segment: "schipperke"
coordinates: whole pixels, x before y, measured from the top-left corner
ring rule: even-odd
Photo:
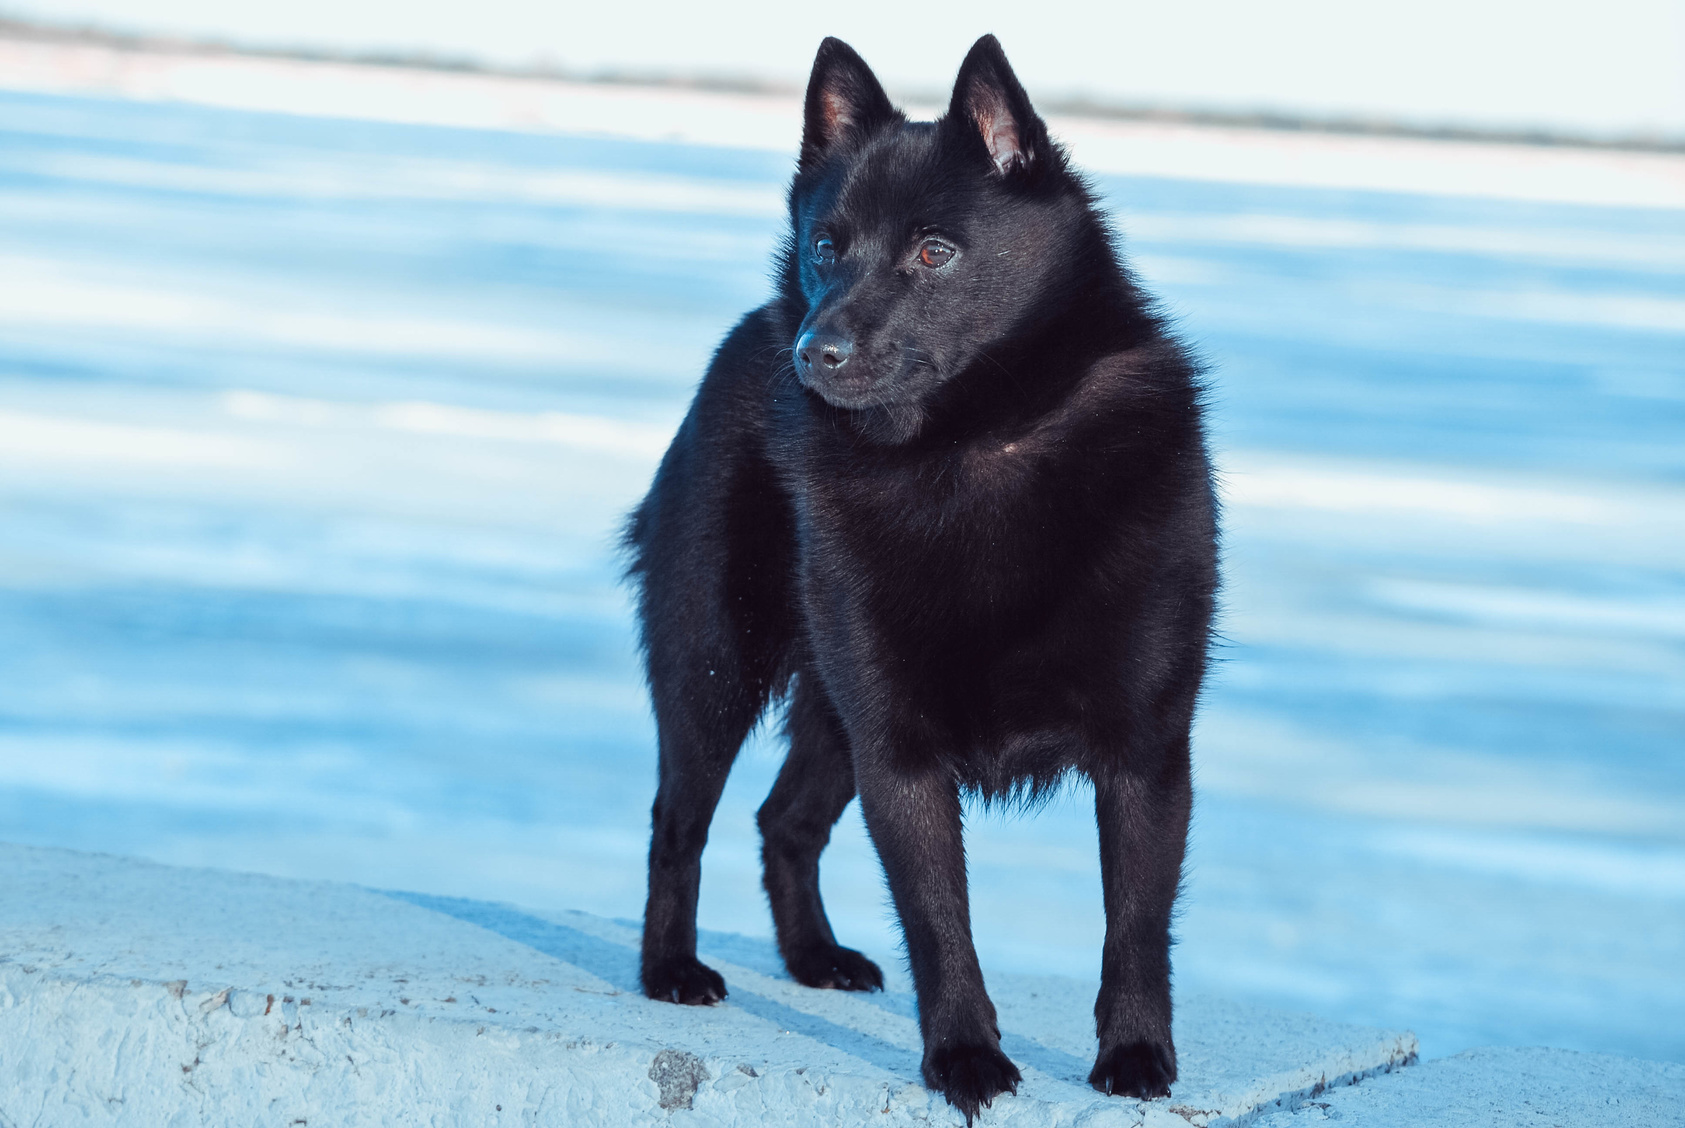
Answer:
[[[1108,1093],[1160,1098],[1177,1076],[1171,1029],[1169,938],[1191,804],[1189,730],[1204,673],[1216,590],[1216,507],[1202,421],[1200,372],[1124,265],[1093,195],[1033,109],[995,38],[986,35],[968,52],[941,120],[908,122],[855,51],[834,37],[820,45],[805,98],[803,142],[789,195],[790,231],[775,260],[776,295],[726,336],[627,531],[660,746],[641,972],[650,998],[705,1005],[725,998],[724,980],[695,956],[699,863],[717,802],[741,742],[771,702],[788,696],[789,756],[758,818],[776,939],[790,975],[812,988],[881,989],[880,968],[835,939],[820,898],[818,859],[841,812],[857,793],[904,932],[924,1042],[923,1079],[967,1117],[1017,1085],[971,940],[961,795],[1033,800],[1077,772],[1094,786],[1106,923],[1092,1085]]]

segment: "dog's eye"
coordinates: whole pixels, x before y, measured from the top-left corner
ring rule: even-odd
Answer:
[[[954,256],[955,252],[953,248],[937,240],[927,240],[921,246],[918,256],[919,260],[925,267],[938,268],[949,262]]]
[[[814,262],[821,264],[828,264],[835,261],[835,249],[832,239],[827,235],[821,234],[814,239],[813,250]]]

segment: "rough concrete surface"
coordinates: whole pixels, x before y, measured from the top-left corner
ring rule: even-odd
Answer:
[[[541,913],[476,902],[152,864],[104,855],[0,845],[0,1124],[368,1124],[401,1123],[640,1125],[681,1117],[693,1125],[958,1122],[958,1116],[918,1085],[919,1046],[912,997],[897,990],[865,997],[804,988],[786,979],[769,944],[736,936],[706,935],[702,954],[726,976],[732,997],[719,1008],[681,1008],[645,1000],[636,990],[636,928],[580,913]],[[1296,1107],[1324,1087],[1389,1071],[1414,1059],[1415,1036],[1248,1008],[1200,997],[1180,1000],[1177,1031],[1182,1078],[1169,1100],[1145,1103],[1100,1096],[1083,1083],[1093,1055],[1092,984],[1069,979],[993,976],[1006,1047],[1025,1073],[1022,1089],[983,1114],[983,1125],[1219,1125]]]
[[[1275,1110],[1255,1122],[1255,1128],[1304,1128],[1327,1121],[1339,1121],[1363,1128],[1662,1128],[1685,1125],[1685,1065],[1645,1061],[1555,1048],[1479,1048],[1423,1064],[1362,1085],[1329,1089],[1290,1109]]]

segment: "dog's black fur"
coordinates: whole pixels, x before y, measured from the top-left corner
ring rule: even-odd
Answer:
[[[1197,370],[1119,261],[1105,219],[1036,114],[993,37],[982,38],[963,62],[947,114],[935,123],[907,122],[855,51],[834,38],[820,46],[805,101],[805,128],[774,300],[746,316],[721,345],[628,533],[660,745],[641,977],[649,997],[699,1005],[725,998],[723,979],[695,957],[699,861],[716,803],[741,742],[771,701],[788,692],[789,757],[760,814],[767,891],[786,968],[805,985],[865,991],[883,986],[879,967],[836,941],[819,897],[818,859],[843,809],[857,792],[901,922],[919,1005],[925,1081],[970,1119],[1021,1077],[1005,1054],[971,939],[960,796],[1036,797],[1074,771],[1095,785],[1106,920],[1094,1085],[1107,1093],[1162,1097],[1175,1079],[1168,950],[1191,801],[1189,731],[1206,663],[1216,584],[1216,518]]]

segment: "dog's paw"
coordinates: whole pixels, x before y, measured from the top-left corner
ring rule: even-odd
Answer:
[[[876,991],[884,989],[883,974],[876,964],[858,951],[834,945],[812,947],[788,953],[785,960],[788,971],[797,982],[810,987],[856,991]]]
[[[652,999],[687,1005],[713,1005],[726,998],[727,992],[723,977],[692,956],[670,957],[645,965],[641,976],[645,994]]]
[[[1106,1094],[1148,1099],[1167,1097],[1170,1093],[1170,1084],[1176,1080],[1175,1052],[1166,1042],[1136,1041],[1102,1050],[1089,1077],[1090,1085]]]
[[[968,1128],[980,1109],[991,1105],[994,1098],[1003,1093],[1015,1093],[1021,1078],[1020,1072],[1008,1057],[995,1046],[978,1043],[942,1046],[926,1054],[923,1066],[923,1074],[927,1088],[942,1093],[949,1103],[965,1117]]]

